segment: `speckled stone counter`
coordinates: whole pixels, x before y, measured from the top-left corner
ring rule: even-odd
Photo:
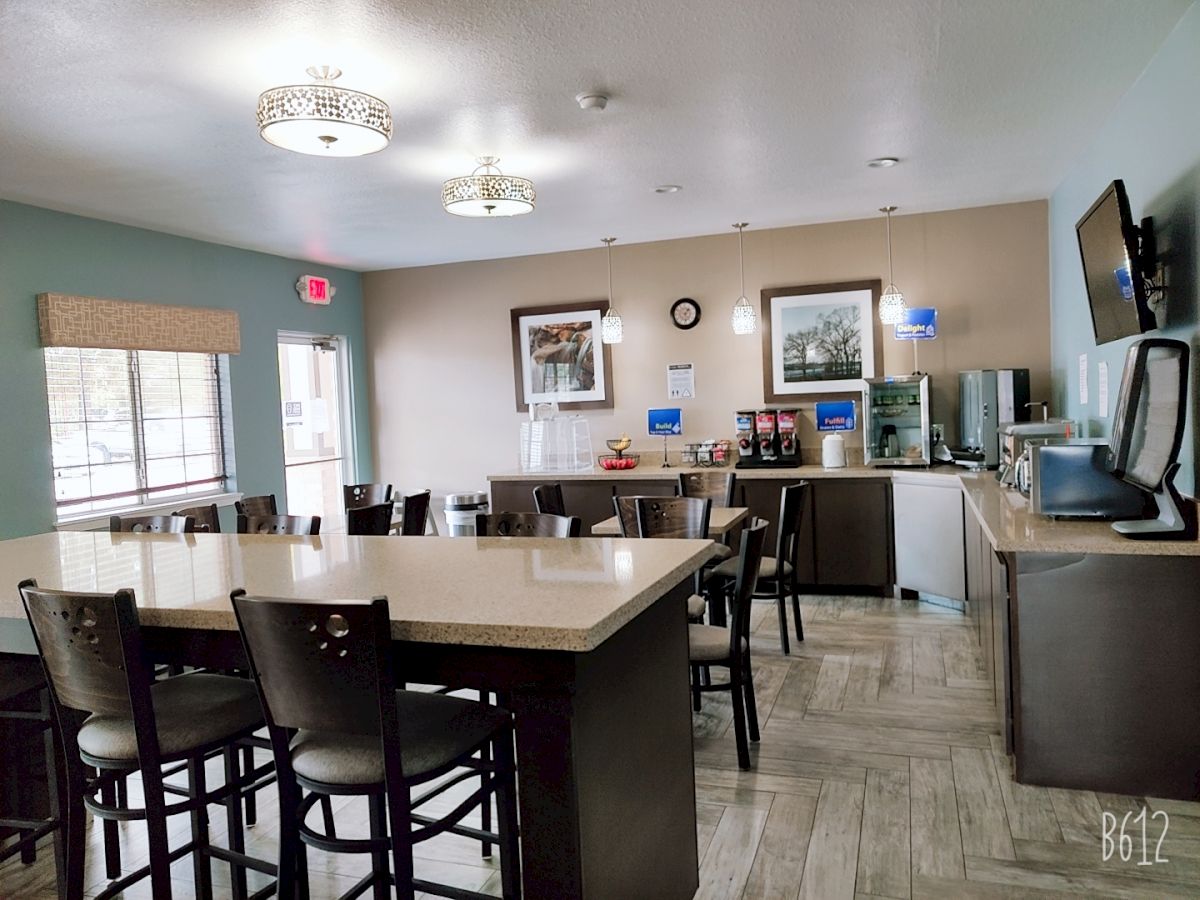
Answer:
[[[1124,537],[1113,530],[1110,523],[1101,521],[1054,519],[1031,512],[1026,498],[1017,491],[1000,486],[992,473],[961,475],[968,512],[974,514],[995,550],[1000,552],[1106,554],[1157,556],[1200,556],[1200,541],[1182,541],[1135,540]]]
[[[664,467],[647,461],[648,454],[644,454],[641,463],[632,470],[608,471],[597,467],[590,472],[529,474],[523,473],[504,473],[489,475],[487,481],[517,481],[537,483],[575,481],[615,482],[657,480],[676,480],[680,474],[702,472],[722,473],[732,471],[736,473],[739,480],[791,480],[832,478],[875,479],[890,479],[895,469],[855,466],[833,469],[812,465],[782,468],[759,468],[739,469],[733,466],[706,468],[690,466],[676,466]]]
[[[710,554],[710,541],[645,541],[614,539],[407,538],[346,536],[292,537],[223,534],[169,535],[117,535],[89,532],[59,532],[0,542],[0,618],[25,619],[15,587],[22,578],[35,577],[42,587],[86,591],[134,589],[143,625],[195,629],[236,630],[229,592],[240,586],[252,594],[319,599],[388,596],[396,639],[422,642],[585,652],[593,649],[702,565]]]

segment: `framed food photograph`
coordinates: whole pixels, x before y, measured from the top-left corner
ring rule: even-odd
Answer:
[[[762,313],[764,402],[781,403],[817,394],[859,393],[864,380],[882,370],[882,345],[877,310],[882,284],[878,279],[864,281],[763,289],[761,293]]]
[[[609,306],[608,301],[586,301],[545,306],[511,309],[516,404],[518,411],[527,411],[531,403],[556,402],[562,410],[611,409],[613,404],[611,349],[600,341],[601,320]]]

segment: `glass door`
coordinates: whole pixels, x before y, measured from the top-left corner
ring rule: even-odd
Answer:
[[[287,510],[292,515],[321,515],[323,532],[343,530],[342,487],[354,473],[348,450],[351,430],[346,385],[346,356],[342,337],[279,333],[278,350]]]

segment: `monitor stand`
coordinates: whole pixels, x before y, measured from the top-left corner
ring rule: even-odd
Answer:
[[[1153,494],[1158,510],[1157,518],[1113,522],[1112,528],[1123,536],[1133,539],[1156,540],[1195,540],[1197,536],[1197,523],[1196,506],[1192,501],[1183,499],[1173,484],[1180,465],[1177,461],[1171,465],[1164,476],[1160,490]]]

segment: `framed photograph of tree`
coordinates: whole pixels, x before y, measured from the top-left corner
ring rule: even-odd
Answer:
[[[877,310],[882,284],[878,279],[865,281],[763,289],[761,293],[762,316],[764,399],[768,403],[785,403],[808,395],[859,392],[865,380],[882,370],[882,345]]]

